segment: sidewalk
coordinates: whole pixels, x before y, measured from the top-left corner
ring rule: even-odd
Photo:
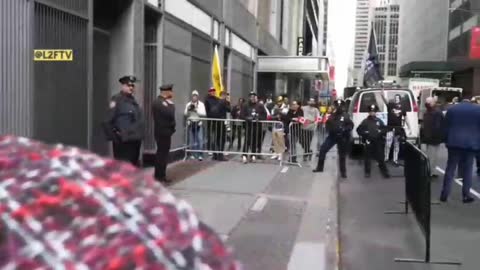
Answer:
[[[336,229],[336,189],[337,181],[336,161],[330,156],[325,167],[331,169],[323,174],[313,174],[310,167],[281,167],[277,165],[256,163],[244,165],[236,161],[218,163],[181,182],[169,187],[175,195],[190,202],[199,214],[200,218],[215,229],[233,248],[238,258],[248,270],[273,270],[336,269],[336,252],[337,248]]]

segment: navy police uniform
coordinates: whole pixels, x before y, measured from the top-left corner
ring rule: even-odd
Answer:
[[[375,159],[378,163],[381,172],[386,179],[390,177],[385,163],[384,156],[384,150],[383,146],[387,129],[387,128],[381,119],[370,113],[374,112],[378,112],[378,106],[374,105],[369,106],[369,116],[365,119],[362,122],[357,129],[357,132],[362,139],[365,147],[365,176],[370,178],[371,168],[371,158]]]
[[[110,104],[106,119],[103,123],[104,132],[108,140],[113,142],[113,154],[115,159],[129,162],[136,166],[138,166],[141,145],[144,135],[145,125],[143,111],[135,99],[133,91],[122,91],[111,98]],[[133,76],[125,76],[119,79],[119,81],[122,85],[126,85],[131,88],[134,89],[134,83],[138,80]]]
[[[152,109],[154,124],[154,136],[156,141],[157,147],[154,177],[159,181],[164,182],[170,182],[166,177],[166,168],[168,163],[169,153],[171,145],[171,136],[176,132],[175,110],[175,106],[171,99],[167,99],[161,95],[152,103]],[[161,86],[160,89],[162,92],[173,91],[173,84]]]
[[[267,120],[267,112],[265,106],[257,102],[252,102],[250,99],[244,106],[241,112],[241,119],[245,120],[245,132],[246,130],[245,141],[243,152],[247,154],[250,150],[252,154],[255,154],[261,152],[262,138],[262,125],[260,121]],[[249,97],[257,97],[257,94],[254,92],[250,92]],[[246,154],[244,158],[248,158]]]
[[[323,172],[326,155],[333,146],[337,145],[339,160],[340,173],[342,178],[346,178],[346,156],[348,151],[348,147],[351,140],[351,132],[353,129],[354,125],[352,121],[347,113],[345,113],[345,101],[339,100],[335,102],[336,110],[326,123],[326,127],[328,135],[324,142],[320,148],[319,157],[316,169],[315,168],[314,172]]]

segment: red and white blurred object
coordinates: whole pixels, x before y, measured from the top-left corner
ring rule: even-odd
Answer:
[[[469,55],[470,59],[480,59],[480,27],[478,26],[472,28],[471,33],[470,49],[470,53]]]
[[[330,81],[335,81],[335,68],[334,66],[330,66],[329,69],[329,73]]]
[[[10,136],[0,136],[0,269],[77,269],[108,270],[138,269],[159,270],[171,269],[214,270],[235,270],[240,268],[229,249],[224,245],[220,237],[198,219],[190,205],[184,201],[176,199],[169,191],[141,170],[129,164],[108,159],[80,149],[61,145],[48,145],[25,138]]]
[[[331,94],[332,99],[333,101],[336,100],[337,96],[337,92],[336,89],[332,89]]]

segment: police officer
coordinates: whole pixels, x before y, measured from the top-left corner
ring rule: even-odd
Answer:
[[[255,162],[257,157],[255,154],[259,151],[259,147],[258,147],[261,142],[262,132],[262,124],[258,121],[266,120],[267,116],[267,112],[265,106],[258,103],[257,94],[252,91],[249,95],[250,100],[246,103],[241,111],[241,119],[246,121],[245,131],[246,129],[245,138],[245,142],[243,150],[244,154],[242,158],[243,163],[247,163],[249,161],[249,156],[246,155],[250,150],[253,155],[250,158],[250,162]]]
[[[109,109],[105,120],[102,125],[107,139],[113,143],[113,154],[115,159],[129,162],[138,167],[141,143],[144,137],[145,124],[144,120],[144,116],[142,111],[134,96],[135,84],[137,80],[135,76],[124,76],[119,79],[121,86],[120,92],[111,98]]]
[[[384,158],[384,151],[383,144],[385,139],[384,139],[387,129],[385,125],[381,119],[375,116],[379,109],[378,106],[374,104],[368,107],[369,114],[367,118],[363,120],[357,129],[357,132],[362,139],[365,146],[365,176],[370,178],[371,168],[371,161],[372,157],[378,162],[381,173],[386,178],[390,177]]]
[[[166,169],[168,161],[171,144],[171,136],[176,132],[175,110],[175,106],[173,102],[173,84],[168,84],[160,87],[160,96],[152,103],[152,108],[154,123],[154,134],[157,146],[157,147],[154,178],[161,182],[169,183],[171,181],[166,178]]]
[[[346,178],[346,158],[349,142],[350,144],[351,132],[353,129],[354,125],[348,114],[345,111],[345,102],[342,100],[336,100],[335,103],[335,111],[326,123],[326,128],[328,133],[328,137],[325,140],[320,149],[319,157],[316,169],[312,172],[323,172],[326,155],[331,148],[336,144],[338,149],[340,173],[342,178]]]

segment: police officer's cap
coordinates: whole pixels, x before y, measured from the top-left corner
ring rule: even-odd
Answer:
[[[128,76],[124,76],[119,79],[119,82],[122,84],[136,83],[138,81],[136,77],[135,76],[127,75]]]
[[[371,112],[377,112],[379,111],[379,107],[377,105],[373,104],[369,106],[368,111]]]
[[[337,100],[336,100],[334,104],[336,107],[340,107],[345,105],[345,101],[341,99]]]
[[[171,84],[166,84],[161,86],[160,87],[160,91],[173,91],[173,86],[175,85]]]

